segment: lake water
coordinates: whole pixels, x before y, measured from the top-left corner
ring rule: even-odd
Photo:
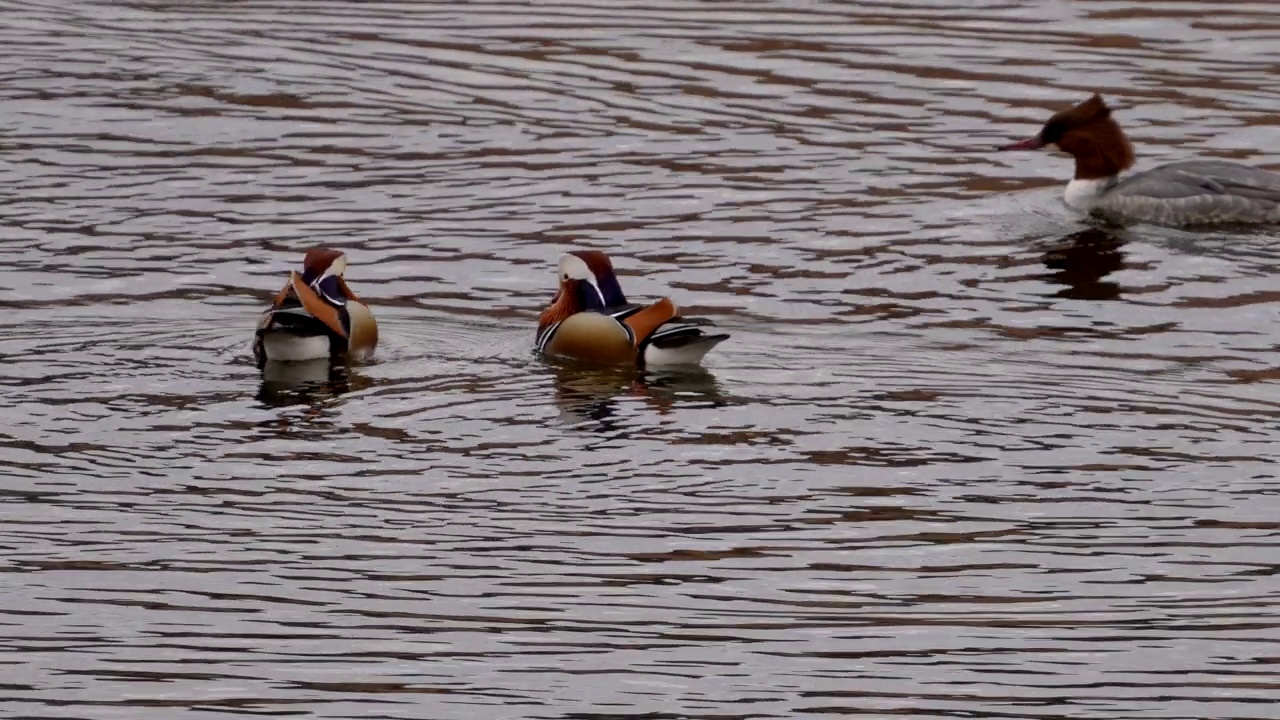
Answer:
[[[1049,154],[992,154],[993,147],[1034,133],[1049,113],[1102,91],[1138,147],[1141,166],[1204,155],[1280,167],[1280,23],[1272,3],[1100,2],[562,2],[23,2],[1,1],[0,316],[0,717],[210,720],[230,717],[722,720],[856,716],[879,718],[1278,718],[1280,693],[1280,231],[1190,233],[1139,226],[1115,233],[1086,225],[1059,202],[1071,162]],[[634,299],[670,297],[732,333],[698,373],[593,372],[543,363],[530,354],[537,314],[551,298],[559,254],[583,246],[608,250]],[[376,311],[383,335],[376,363],[313,378],[262,376],[249,354],[255,320],[305,250],[319,244],[347,250],[349,283]]]

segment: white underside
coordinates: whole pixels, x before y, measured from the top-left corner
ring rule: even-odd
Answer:
[[[1091,209],[1110,186],[1114,184],[1116,178],[1103,178],[1099,179],[1073,179],[1067,185],[1064,194],[1064,200],[1066,204],[1074,209],[1084,211]]]
[[[300,362],[328,358],[330,354],[330,339],[326,336],[318,336],[302,337],[286,333],[276,332],[270,332],[263,335],[263,344],[266,357],[270,360],[280,362]]]
[[[717,343],[706,342],[694,344],[676,348],[665,349],[652,345],[647,346],[644,351],[644,362],[646,366],[696,365],[700,363],[705,356]]]

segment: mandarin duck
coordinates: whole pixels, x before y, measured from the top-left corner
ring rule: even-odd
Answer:
[[[609,258],[602,252],[589,250],[567,253],[559,261],[559,286],[550,306],[540,315],[535,347],[539,353],[603,365],[630,364],[640,368],[653,366],[696,365],[716,345],[728,338],[728,334],[714,332],[715,328],[709,322],[682,318],[670,299],[664,298],[650,305],[628,304]]]
[[[366,360],[372,356],[378,340],[377,325],[370,310],[349,288],[343,277],[347,262],[344,252],[323,248],[313,248],[305,254],[301,275],[292,270],[288,281],[259,319],[253,351],[260,368],[270,361],[290,362],[335,358]]]

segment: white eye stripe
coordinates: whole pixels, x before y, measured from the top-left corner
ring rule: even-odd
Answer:
[[[345,306],[346,302],[346,297],[340,297],[336,298],[331,296],[321,287],[320,283],[323,278],[320,278],[313,282],[310,286],[315,292],[328,302],[333,305],[340,307]]]
[[[594,274],[590,269],[586,262],[574,255],[566,255],[561,258],[559,265],[560,273],[564,279],[586,280],[595,283],[595,278]]]

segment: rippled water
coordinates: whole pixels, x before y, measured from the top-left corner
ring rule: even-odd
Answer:
[[[1099,89],[1116,107],[1146,164],[1201,155],[1280,166],[1280,25],[1271,3],[1103,2],[715,2],[613,3],[79,2],[2,2],[0,120],[2,366],[0,714],[7,718],[676,718],[923,717],[1058,718],[1275,718],[1280,689],[1280,484],[1280,347],[1277,231],[1199,234],[1135,227],[1118,233],[1085,226],[1058,202],[1070,163],[1048,154],[994,155],[991,147],[1033,133],[1049,112]],[[700,372],[647,376],[545,365],[529,355],[536,315],[551,297],[557,255],[576,246],[610,250],[631,296],[673,298],[733,333]],[[346,248],[351,284],[378,312],[383,339],[375,365],[264,379],[249,356],[255,318],[308,246]]]

